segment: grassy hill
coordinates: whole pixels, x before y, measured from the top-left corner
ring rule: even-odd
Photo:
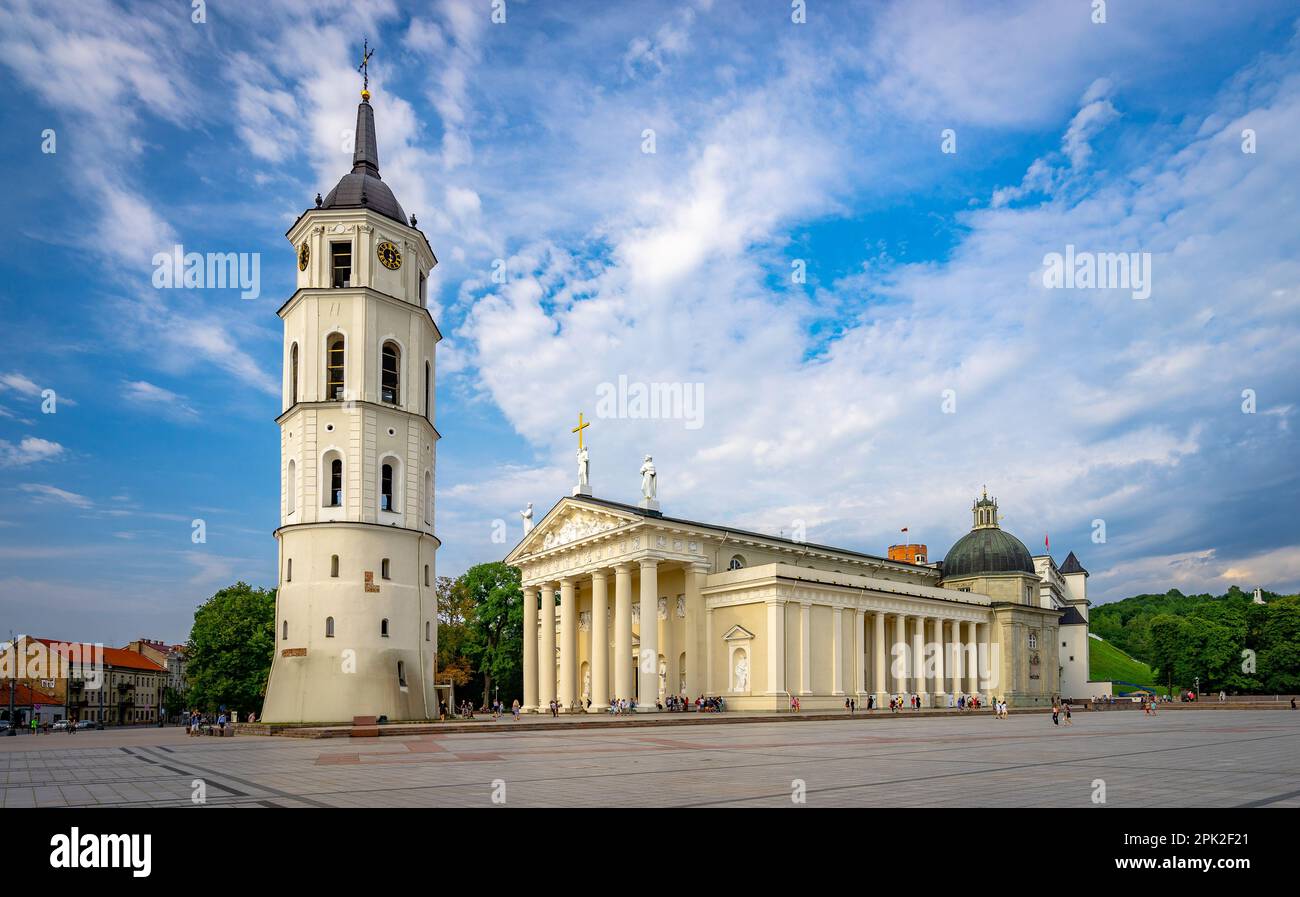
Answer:
[[[1090,639],[1090,680],[1115,680],[1143,685],[1155,685],[1155,677],[1149,665],[1131,657],[1110,643],[1096,639]]]

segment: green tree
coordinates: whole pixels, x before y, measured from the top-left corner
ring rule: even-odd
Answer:
[[[1266,606],[1268,613],[1260,625],[1257,660],[1258,672],[1265,690],[1278,694],[1294,694],[1300,691],[1300,598],[1289,597],[1272,602]]]
[[[197,609],[189,640],[187,674],[191,685],[186,697],[190,705],[212,712],[222,706],[244,713],[252,711],[260,715],[274,647],[275,590],[255,589],[242,581],[221,590]]]
[[[1179,686],[1196,674],[1194,670],[1196,666],[1191,648],[1191,627],[1185,619],[1171,614],[1161,614],[1151,619],[1149,661],[1161,685]]]
[[[187,695],[169,686],[164,689],[163,700],[163,707],[165,715],[169,719],[180,716],[188,709]]]
[[[502,687],[507,703],[513,697],[522,697],[522,652],[523,602],[519,570],[500,562],[489,562],[470,568],[457,580],[457,585],[472,604],[473,610],[467,621],[473,637],[470,647],[475,656],[477,670],[483,677],[482,687],[483,705],[491,701],[494,684]]]

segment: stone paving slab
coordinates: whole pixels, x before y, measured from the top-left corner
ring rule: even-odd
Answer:
[[[292,807],[365,806],[490,806],[503,789],[506,806],[793,806],[798,792],[813,806],[1090,806],[1098,781],[1105,785],[1107,806],[1296,806],[1300,801],[1300,712],[1187,710],[1150,717],[1137,713],[1077,713],[1073,727],[1054,727],[1042,713],[1019,713],[1004,721],[985,715],[901,717],[884,726],[871,719],[803,720],[801,726],[764,719],[717,726],[563,728],[545,725],[341,739],[251,738],[190,738],[180,729],[124,730],[9,740],[0,754],[0,805],[7,809],[36,806],[192,806],[196,780],[206,788],[204,806]]]

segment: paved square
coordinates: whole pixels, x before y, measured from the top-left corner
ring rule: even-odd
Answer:
[[[0,738],[0,796],[4,808],[73,805],[190,806],[196,778],[206,783],[208,805],[264,806],[491,806],[494,780],[504,780],[507,806],[791,806],[795,779],[806,783],[808,806],[1092,806],[1093,782],[1103,780],[1108,806],[1300,806],[1300,712],[1187,710],[1150,717],[1131,711],[1076,714],[1073,728],[1054,728],[1046,714],[1025,714],[999,722],[988,716],[874,719],[563,730],[486,721],[481,733],[311,740],[275,737],[188,738],[181,729],[144,729]]]

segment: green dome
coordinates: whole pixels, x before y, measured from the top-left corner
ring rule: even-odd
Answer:
[[[1034,574],[1036,569],[1029,551],[1019,539],[995,526],[974,529],[957,541],[951,548],[943,560],[942,573],[944,579],[985,574],[1012,573],[1020,572]]]

